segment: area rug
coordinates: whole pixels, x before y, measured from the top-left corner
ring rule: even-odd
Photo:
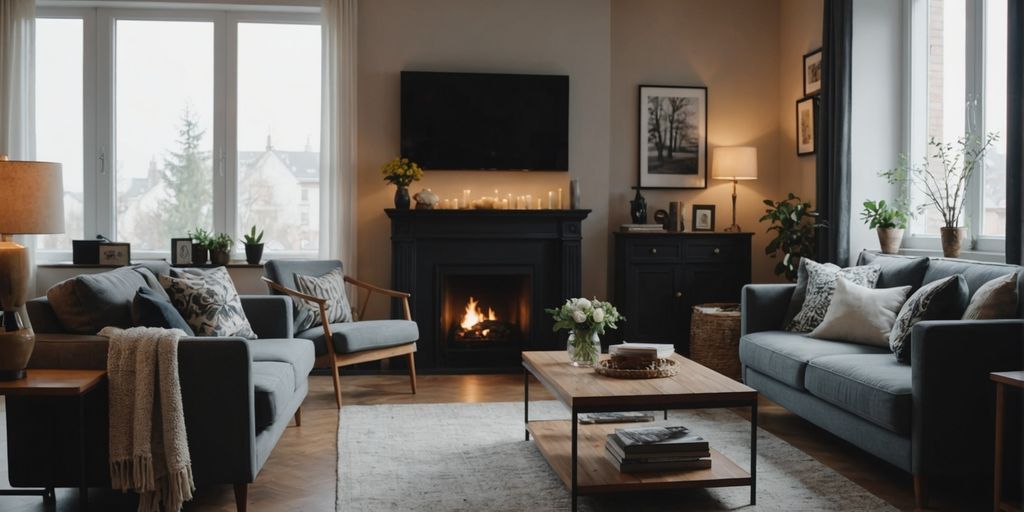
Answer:
[[[344,406],[339,417],[337,512],[386,511],[569,511],[571,496],[532,441],[523,441],[523,403],[513,403]],[[848,511],[897,510],[856,484],[768,432],[758,430],[757,507],[750,506],[748,487],[584,496],[580,500],[580,510],[589,512],[622,511],[719,511],[723,510]],[[671,411],[668,423],[686,425],[709,440],[710,444],[746,469],[749,461],[750,422],[728,410]],[[530,402],[531,419],[566,419],[570,414],[558,401]]]

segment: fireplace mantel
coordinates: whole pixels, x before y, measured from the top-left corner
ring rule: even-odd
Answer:
[[[531,284],[529,329],[524,334],[522,350],[555,349],[559,344],[557,334],[551,331],[552,322],[542,310],[562,303],[567,298],[579,296],[581,289],[581,224],[591,210],[406,210],[386,209],[391,222],[392,258],[392,288],[412,293],[411,307],[414,320],[419,324],[420,338],[416,362],[419,370],[442,372],[493,370],[513,370],[518,364],[518,352],[505,365],[481,360],[479,365],[474,364],[470,355],[461,360],[449,356],[444,349],[445,326],[440,325],[443,281],[446,275],[499,275],[512,273],[527,276]]]

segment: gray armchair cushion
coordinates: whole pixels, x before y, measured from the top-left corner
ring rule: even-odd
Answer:
[[[395,346],[417,341],[419,337],[418,328],[416,322],[405,320],[372,320],[337,324],[330,324],[335,350],[339,354],[358,352],[373,349]],[[296,337],[312,340],[315,348],[316,356],[327,354],[327,349],[323,327],[319,326],[296,333]]]
[[[302,275],[318,277],[326,274],[336,269],[343,270],[343,264],[338,260],[297,260],[273,259],[267,261],[264,266],[264,271],[267,278],[285,287],[298,290],[295,275]],[[294,324],[296,331],[305,330],[312,322],[311,314],[308,310],[304,310],[296,303],[295,308]],[[271,294],[279,295],[282,293],[272,289]]]
[[[928,257],[909,257],[894,255],[888,255],[865,251],[859,256],[858,265],[876,265],[880,267],[880,274],[875,288],[891,288],[903,286],[912,286],[911,293],[921,286],[930,261]]]
[[[819,357],[843,354],[884,354],[890,356],[887,350],[865,345],[821,340],[809,338],[802,334],[783,331],[765,331],[745,335],[741,338],[739,350],[740,359],[743,364],[797,389],[804,389],[805,374],[808,362]]]
[[[810,393],[895,433],[908,434],[911,429],[912,390],[911,367],[897,362],[888,354],[822,356],[811,361],[806,369],[805,386]]]
[[[101,273],[81,275],[58,283],[47,291],[47,297],[58,319],[67,332],[78,334],[95,334],[105,326],[127,328],[132,326],[131,305],[137,291],[141,287],[148,287],[149,283],[143,273],[149,270],[125,267]]]

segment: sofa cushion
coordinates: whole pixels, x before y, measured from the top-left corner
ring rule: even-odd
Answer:
[[[966,282],[962,275],[955,275],[925,284],[906,301],[897,316],[889,338],[889,346],[898,361],[910,363],[912,328],[919,322],[929,320],[959,320],[968,304],[968,294]]]
[[[296,288],[296,274],[319,276],[326,274],[334,269],[344,270],[341,262],[337,260],[300,260],[272,259],[265,262],[264,269],[266,277],[272,281],[288,288]],[[311,320],[307,317],[308,311],[300,309],[297,299],[292,302],[295,309],[294,324],[295,332],[297,333],[308,328]],[[279,295],[284,293],[271,289],[269,293]]]
[[[803,389],[805,373],[808,362],[819,357],[843,354],[888,354],[887,350],[866,345],[813,339],[801,334],[784,331],[764,331],[745,335],[741,338],[739,352],[741,363],[797,389]]]
[[[808,336],[821,339],[867,344],[882,347],[888,347],[888,338],[897,314],[910,293],[911,286],[903,286],[895,288],[868,288],[851,283],[842,277],[837,281],[835,293],[824,319]]]
[[[373,320],[336,324],[330,324],[335,350],[339,354],[358,352],[372,349],[389,347],[417,341],[419,337],[418,328],[416,322],[405,320]],[[296,333],[296,337],[312,340],[314,345],[317,357],[326,354],[327,350],[323,327],[319,326]]]
[[[834,293],[837,279],[842,277],[853,283],[870,288],[874,288],[877,281],[880,267],[871,265],[842,268],[830,263],[821,264],[807,258],[801,258],[801,265],[806,265],[808,279],[805,298],[800,310],[787,326],[787,330],[798,332],[810,332],[820,324],[826,313]]]
[[[285,407],[295,392],[295,374],[293,366],[287,362],[267,361],[254,361],[252,365],[252,377],[254,388],[254,404],[255,426],[257,433],[274,423],[279,410]]]
[[[911,428],[912,394],[911,367],[897,362],[888,354],[850,354],[817,357],[808,364],[805,379],[805,388],[814,395],[893,432],[907,435]]]
[[[924,283],[928,283],[957,274],[962,275],[966,281],[970,298],[982,286],[993,279],[1004,275],[1021,271],[1022,267],[1015,265],[972,261],[955,259],[933,258],[924,277]],[[1024,279],[1019,284],[1019,290],[1024,289]]]
[[[132,326],[131,305],[137,291],[141,287],[148,286],[146,277],[134,267],[123,267],[109,271],[93,274],[85,274],[57,283],[48,290],[46,295],[57,317],[67,332],[78,334],[97,334],[103,327],[110,326],[128,328]]]
[[[294,389],[299,389],[307,379],[313,368],[315,360],[313,347],[306,340],[298,339],[256,339],[248,342],[251,357],[254,362],[281,362],[289,364],[293,367],[294,379]]]
[[[300,274],[295,275],[296,287],[299,292],[326,300],[325,308],[327,317],[326,323],[341,323],[353,321],[351,308],[345,288],[344,275],[340,268],[336,268],[321,276],[312,276]],[[296,299],[295,304],[297,311],[301,310],[301,314],[296,314],[296,318],[303,318],[303,325],[297,326],[300,331],[316,326],[320,326],[325,321],[321,319],[319,306],[306,300]]]
[[[131,310],[132,322],[134,326],[165,328],[170,329],[180,329],[189,336],[195,336],[192,329],[170,301],[166,294],[144,286],[139,288],[132,302]]]
[[[974,294],[962,317],[962,320],[1011,319],[1015,317],[1018,307],[1018,280],[1021,273],[1013,273],[993,279],[981,286]]]
[[[912,286],[911,293],[922,285],[925,274],[928,269],[930,261],[928,257],[909,257],[863,251],[858,261],[858,265],[876,265],[880,267],[880,271],[876,288],[891,288],[903,286]]]
[[[251,339],[256,337],[244,312],[239,295],[225,267],[218,267],[204,272],[194,272],[172,271],[171,275],[160,275],[159,279],[166,289],[174,306],[182,315],[198,336],[238,336]]]

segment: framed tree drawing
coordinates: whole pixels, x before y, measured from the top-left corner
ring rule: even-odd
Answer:
[[[707,154],[707,87],[655,86],[641,85],[639,89],[639,184],[640,188],[667,189],[695,189],[706,188],[707,182],[706,168]]]

